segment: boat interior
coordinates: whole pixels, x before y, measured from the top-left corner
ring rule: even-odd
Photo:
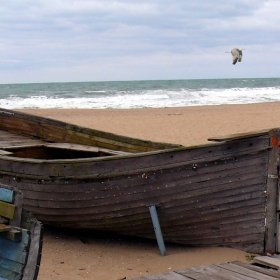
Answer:
[[[89,158],[98,157],[104,157],[108,156],[129,154],[131,153],[126,152],[107,149],[103,148],[77,144],[69,143],[52,143],[18,134],[13,133],[2,130],[0,130],[0,155],[4,155],[13,157],[24,158],[40,159],[44,160],[65,159]]]

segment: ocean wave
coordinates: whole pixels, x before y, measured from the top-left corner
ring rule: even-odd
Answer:
[[[38,108],[115,108],[123,109],[130,108],[153,108],[206,105],[239,104],[269,102],[280,101],[280,79],[272,79],[254,80],[240,79],[242,86],[236,86],[237,81],[233,79],[227,80],[194,81],[191,83],[187,81],[170,82],[166,81],[158,81],[154,82],[150,81],[145,83],[137,82],[133,88],[133,82],[104,83],[100,89],[93,83],[69,83],[54,85],[52,88],[49,84],[19,85],[10,86],[11,91],[7,91],[7,85],[0,87],[0,107],[9,109]],[[256,81],[258,85],[256,88]]]

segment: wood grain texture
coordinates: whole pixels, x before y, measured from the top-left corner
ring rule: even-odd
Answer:
[[[0,126],[5,135],[3,147],[15,155],[0,155],[0,182],[17,187],[24,193],[23,205],[33,213],[41,221],[55,226],[99,230],[154,239],[154,233],[148,208],[150,204],[160,205],[157,210],[165,241],[185,244],[191,246],[226,246],[260,253],[265,251],[264,242],[265,232],[273,232],[272,223],[265,224],[266,209],[270,209],[270,218],[275,220],[276,212],[276,201],[272,198],[276,188],[269,184],[268,176],[272,166],[276,166],[275,150],[272,146],[269,132],[265,131],[224,137],[223,141],[190,147],[139,140],[29,115],[16,112],[12,115],[1,114],[3,121]],[[27,138],[29,134],[32,146],[34,141],[46,142],[35,147],[5,146],[8,133],[12,134],[15,143],[17,135]],[[77,150],[87,153],[90,145],[95,149],[107,149],[122,152],[118,154],[106,156],[93,156],[89,154],[75,154],[70,150],[71,144]],[[273,234],[268,234],[266,244],[271,244],[269,250],[273,250],[275,243]],[[55,150],[43,151],[44,146]]]

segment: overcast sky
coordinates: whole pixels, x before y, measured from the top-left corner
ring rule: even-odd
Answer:
[[[0,2],[0,83],[90,81],[178,79],[268,77],[280,77],[280,0],[238,0],[232,1],[214,0],[89,0],[12,0]],[[224,52],[235,47],[245,48],[242,62],[232,66],[232,55]]]

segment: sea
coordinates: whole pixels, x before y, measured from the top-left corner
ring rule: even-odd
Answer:
[[[137,108],[155,108],[208,105],[235,104],[241,104],[271,102],[280,101],[280,78],[244,78],[242,79],[194,79],[170,80],[118,81],[82,82],[40,83],[8,84],[0,84],[0,107],[8,109],[63,108],[94,108],[103,109],[114,108],[118,109]]]

